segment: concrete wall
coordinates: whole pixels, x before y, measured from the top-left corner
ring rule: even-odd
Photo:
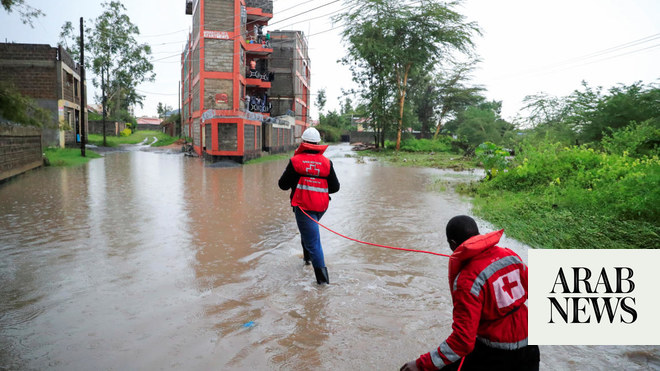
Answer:
[[[277,126],[270,124],[263,124],[264,136],[264,150],[273,153],[279,153],[288,151],[294,149],[297,145],[294,140],[294,131],[292,128],[288,128]]]
[[[37,99],[47,99],[56,101],[59,97],[57,79],[57,49],[53,48],[48,45],[34,44],[22,44],[2,43],[0,46],[0,81],[5,81],[15,86],[21,94]]]
[[[227,26],[233,25],[234,19],[234,0],[206,0],[204,3],[204,20],[205,30],[210,30],[225,31],[232,28]]]
[[[121,132],[127,127],[125,123],[106,121],[106,136],[119,136]],[[89,121],[89,134],[96,134],[103,135],[103,125],[102,121]]]
[[[212,108],[226,110],[232,109],[233,99],[233,91],[232,86],[233,82],[232,80],[210,79],[205,79],[204,84],[204,108],[207,109]],[[227,94],[228,102],[219,102],[215,100],[216,94]]]
[[[146,124],[139,124],[138,123],[137,128],[138,131],[143,130],[160,131],[161,129],[160,125]]]
[[[370,144],[374,145],[376,140],[375,138],[376,134],[375,132],[363,132],[351,131],[350,134],[350,143],[357,143]]]
[[[233,72],[233,61],[234,57],[233,50],[233,40],[227,40],[205,39],[204,54],[205,71],[222,72]]]
[[[0,123],[0,181],[22,173],[40,166],[43,164],[43,156],[41,140],[41,129],[33,127],[29,127]]]
[[[218,127],[218,150],[223,151],[235,151],[239,148],[237,146],[238,138],[238,131],[237,129],[238,125],[233,123],[221,123],[217,125]]]
[[[44,146],[70,146],[76,143],[76,130],[80,129],[79,120],[80,116],[80,69],[70,55],[60,47],[52,47],[46,44],[30,44],[0,43],[0,80],[14,86],[18,92],[35,100],[39,106],[51,112],[54,121],[43,123],[42,141]],[[71,129],[60,130],[59,122],[64,122]]]

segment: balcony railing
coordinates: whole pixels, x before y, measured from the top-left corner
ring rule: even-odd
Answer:
[[[246,78],[260,79],[262,81],[266,82],[270,82],[274,80],[274,74],[275,73],[266,71],[262,73],[255,69],[248,69],[246,72]]]
[[[270,113],[272,108],[272,104],[265,95],[261,97],[255,96],[251,96],[247,95],[245,99],[246,99],[246,106],[248,111],[253,112],[266,113]]]
[[[264,13],[268,13],[272,14],[273,12],[273,0],[247,0],[246,2],[246,6],[248,7],[257,8],[261,8]]]

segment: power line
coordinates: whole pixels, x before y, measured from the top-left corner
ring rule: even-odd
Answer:
[[[586,63],[574,64],[582,61],[586,61],[600,56],[604,56],[615,52],[644,44],[655,40],[660,39],[660,33],[659,33],[642,38],[583,55],[572,58],[556,63],[547,65],[539,68],[535,71],[533,70],[526,72],[517,74],[503,75],[496,79],[520,78],[541,76],[562,71],[600,62],[614,58],[636,53],[657,47],[659,44],[641,49],[634,50],[624,53],[597,59],[591,61]]]
[[[277,21],[271,24],[268,25],[271,26],[275,24],[280,23],[286,20],[297,17],[298,16],[309,13],[310,12],[327,6],[340,1],[342,0],[335,0],[330,2],[314,8],[297,14]]]
[[[551,68],[556,66],[560,66],[565,64],[569,64],[575,61],[579,61],[583,60],[588,59],[602,55],[607,54],[620,50],[646,43],[660,38],[660,33],[652,35],[636,40],[625,43],[612,47],[584,55],[572,58],[553,64],[543,67],[544,68]]]

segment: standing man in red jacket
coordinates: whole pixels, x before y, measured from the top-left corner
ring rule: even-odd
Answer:
[[[457,370],[463,357],[465,358],[460,371],[479,370],[538,370],[540,358],[538,346],[528,345],[527,301],[527,268],[518,255],[508,249],[496,246],[503,234],[503,230],[480,235],[476,222],[467,215],[453,217],[447,224],[446,231],[448,242],[453,252],[449,262],[449,283],[453,304],[453,322],[451,335],[435,349],[402,366],[400,371],[429,370]]]
[[[323,155],[328,146],[318,144],[321,140],[320,133],[314,128],[307,128],[302,135],[302,142],[290,160],[278,183],[279,187],[283,190],[291,189],[290,199],[301,236],[301,241],[303,249],[305,264],[312,263],[318,284],[329,284],[328,272],[325,263],[320,239],[319,226],[314,220],[319,221],[329,206],[329,194],[339,191],[340,186],[331,161]],[[308,215],[315,220],[310,219]]]

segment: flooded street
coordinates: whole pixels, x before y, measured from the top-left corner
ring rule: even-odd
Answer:
[[[109,154],[76,168],[39,168],[0,186],[0,370],[144,370],[167,369],[196,370],[312,370],[398,370],[402,364],[438,346],[451,331],[451,302],[447,282],[447,258],[362,245],[322,230],[321,235],[331,285],[317,286],[311,266],[303,266],[299,236],[287,193],[276,186],[287,160],[227,168],[205,166],[203,161],[181,155],[136,150]],[[349,145],[336,145],[325,153],[333,162],[341,185],[321,223],[352,238],[400,247],[450,253],[444,234],[445,223],[454,215],[470,213],[470,202],[441,185],[478,177],[474,174],[432,169],[398,168],[371,161],[362,164],[349,156]],[[541,370],[660,370],[660,346],[541,346]],[[511,247],[525,259],[527,247],[507,237],[499,245]],[[481,232],[491,231],[493,227],[480,220]]]

